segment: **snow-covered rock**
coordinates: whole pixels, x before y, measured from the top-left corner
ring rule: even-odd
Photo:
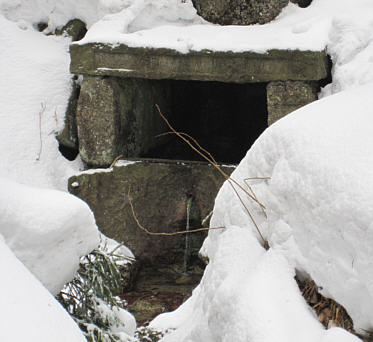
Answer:
[[[0,233],[4,236],[6,243],[31,272],[37,277],[50,292],[55,295],[61,290],[64,284],[72,279],[79,265],[80,257],[87,254],[99,245],[98,232],[93,215],[87,204],[76,197],[64,192],[55,190],[33,188],[0,178]]]
[[[260,342],[279,341],[283,342],[354,341],[359,339],[341,330],[325,331],[302,298],[293,278],[296,270],[313,278],[323,294],[334,299],[345,307],[353,319],[355,328],[359,330],[372,328],[373,306],[373,283],[371,277],[373,270],[373,211],[371,207],[373,200],[373,179],[371,171],[373,164],[373,136],[370,131],[373,124],[373,84],[350,91],[342,92],[311,104],[298,110],[267,129],[248,152],[231,177],[246,187],[244,180],[250,177],[270,177],[266,180],[249,180],[258,200],[266,206],[267,219],[257,203],[249,198],[242,190],[238,190],[255,219],[263,235],[272,247],[267,251],[261,246],[263,242],[246,211],[228,183],[224,184],[217,197],[211,226],[226,226],[226,230],[211,230],[202,250],[210,260],[201,283],[187,303],[172,314],[161,315],[151,324],[155,327],[177,327],[175,332],[165,337],[163,341],[247,341]]]

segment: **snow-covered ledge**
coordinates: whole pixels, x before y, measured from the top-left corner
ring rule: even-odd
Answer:
[[[232,83],[242,83],[284,81],[290,80],[297,81],[316,81],[327,77],[328,71],[328,65],[327,56],[325,50],[319,51],[282,50],[273,49],[262,53],[248,51],[244,52],[220,51],[203,50],[184,53],[167,48],[130,47],[124,44],[115,45],[98,43],[89,43],[84,45],[74,44],[70,46],[71,62],[70,69],[72,73],[97,76],[114,76],[124,78],[166,79],[210,81],[216,81]]]

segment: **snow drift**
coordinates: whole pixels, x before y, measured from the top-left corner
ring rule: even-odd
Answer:
[[[295,270],[314,279],[323,294],[334,299],[345,307],[352,318],[357,330],[372,328],[373,306],[373,284],[371,277],[373,270],[373,212],[371,205],[373,198],[373,179],[371,173],[373,157],[369,152],[373,147],[371,128],[373,124],[373,84],[346,92],[342,92],[311,104],[296,111],[268,128],[251,148],[231,177],[246,187],[244,179],[255,177],[267,177],[271,179],[249,181],[258,198],[266,206],[267,220],[258,205],[238,189],[271,247],[267,252],[263,247],[261,239],[246,212],[229,184],[225,182],[217,197],[211,226],[227,226],[225,230],[211,231],[201,250],[210,260],[201,283],[187,302],[174,313],[162,315],[153,321],[152,326],[177,328],[175,332],[165,337],[163,341],[242,341],[265,342],[274,340],[283,342],[298,341],[306,342],[327,341],[353,341],[358,339],[342,330],[326,332],[304,301],[294,280]]]
[[[11,252],[0,235],[0,271],[2,275],[1,282],[0,301],[1,305],[0,316],[0,341],[19,341],[58,342],[85,342],[86,340],[78,327],[67,313],[54,298]]]
[[[27,267],[44,285],[52,293],[56,295],[62,288],[64,284],[72,279],[79,265],[80,257],[87,254],[99,245],[98,232],[93,215],[86,203],[67,193],[55,190],[33,188],[0,178],[1,191],[0,196],[0,232],[4,237],[7,244],[17,256]]]

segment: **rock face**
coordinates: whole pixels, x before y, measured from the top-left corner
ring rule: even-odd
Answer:
[[[197,10],[197,13],[205,19],[213,23],[224,25],[239,25],[264,24],[273,20],[289,2],[289,0],[192,0],[194,6]]]
[[[287,82],[270,82],[267,86],[267,95],[268,117],[268,124],[270,125],[284,116],[297,109],[316,100],[317,100],[318,86],[317,82],[285,81]]]
[[[136,157],[144,153],[150,148],[162,143],[162,139],[155,139],[156,135],[167,131],[164,123],[156,111],[155,104],[159,105],[163,108],[167,108],[168,98],[168,90],[159,80],[155,86],[154,81],[143,79],[129,79],[90,77],[85,76],[83,81],[78,104],[77,119],[79,142],[79,151],[83,161],[92,166],[108,166],[119,154],[128,157]]]
[[[72,86],[72,92],[70,96],[67,108],[65,115],[64,129],[58,134],[57,139],[61,145],[74,149],[78,149],[78,138],[76,121],[76,117],[77,105],[80,92],[80,86],[75,78],[74,78]]]
[[[62,29],[56,30],[56,34],[58,35],[65,34],[71,37],[73,41],[77,41],[82,39],[85,35],[87,31],[86,24],[82,21],[79,19],[73,19],[68,22]]]
[[[69,179],[69,191],[84,200],[90,207],[94,213],[97,225],[102,233],[123,243],[132,250],[138,260],[155,264],[183,261],[185,242],[185,235],[169,236],[151,236],[139,228],[133,216],[128,197],[129,190],[136,216],[142,225],[152,232],[163,232],[167,233],[185,230],[187,201],[192,198],[193,206],[191,216],[191,227],[200,228],[201,220],[212,210],[215,197],[224,180],[214,167],[204,163],[165,161],[151,161],[138,162],[125,166],[115,166],[111,172],[84,173],[78,176],[74,176]],[[190,234],[191,249],[197,253],[206,235],[204,232]],[[233,168],[224,167],[225,172],[230,174]]]

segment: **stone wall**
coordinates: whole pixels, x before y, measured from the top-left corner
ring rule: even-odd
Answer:
[[[157,139],[156,135],[167,131],[165,124],[157,112],[154,105],[157,104],[166,110],[170,103],[169,94],[167,83],[143,79],[123,79],[112,77],[93,77],[85,76],[82,84],[78,103],[77,120],[79,143],[79,151],[83,160],[90,166],[109,166],[117,156],[122,155],[126,157],[137,157],[145,153],[150,149],[162,143],[163,139]]]
[[[285,81],[287,82],[278,81],[276,82],[270,82],[267,86],[267,95],[268,117],[268,125],[270,125],[281,118],[297,109],[318,99],[318,82]]]
[[[91,172],[71,177],[69,181],[69,191],[83,200],[88,204],[94,213],[97,224],[102,233],[123,243],[131,249],[137,258],[142,261],[156,264],[182,261],[185,247],[185,235],[169,236],[152,236],[140,229],[134,218],[129,204],[128,193],[129,189],[136,215],[143,226],[153,232],[162,232],[169,233],[186,230],[186,210],[188,198],[192,198],[193,207],[191,218],[191,228],[200,228],[202,219],[212,210],[215,198],[218,191],[225,179],[214,167],[205,163],[152,160],[132,163],[126,166],[115,166],[111,172]],[[190,234],[194,251],[197,253],[207,232]],[[224,166],[224,171],[229,174],[234,170]]]

